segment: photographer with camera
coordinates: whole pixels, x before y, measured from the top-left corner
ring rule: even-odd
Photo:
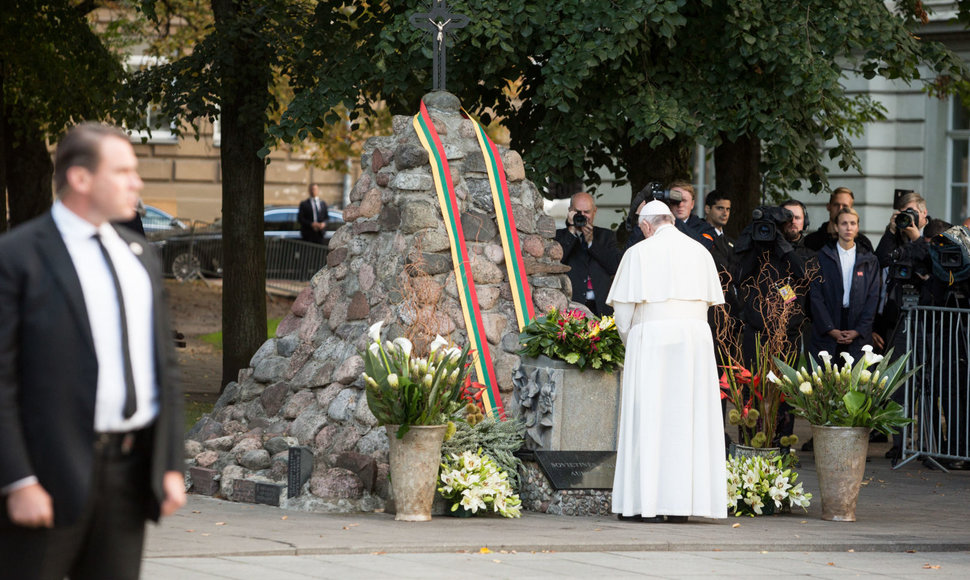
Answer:
[[[805,318],[809,276],[814,261],[803,252],[799,252],[784,234],[794,218],[792,212],[786,208],[761,205],[752,212],[753,221],[741,233],[735,245],[736,264],[732,273],[733,285],[731,294],[736,296],[737,311],[743,324],[742,348],[747,363],[754,359],[756,335],[766,333],[766,324],[763,311],[763,297],[777,294],[785,304],[794,303],[794,307],[787,319],[786,337],[796,351],[801,349],[800,330]]]
[[[934,302],[929,281],[932,270],[929,239],[949,228],[949,224],[944,221],[930,218],[924,198],[917,192],[906,192],[898,197],[891,218],[875,252],[881,266],[887,269],[887,297],[882,315],[884,328],[890,334],[888,346],[896,346],[899,353],[901,336],[896,328],[904,307],[919,305],[930,305]],[[877,346],[882,346],[877,338]]]
[[[686,181],[675,181],[665,190],[660,182],[654,181],[647,184],[633,199],[627,219],[626,226],[629,233],[624,251],[645,238],[636,222],[639,212],[649,201],[656,200],[667,204],[675,218],[675,227],[683,233],[701,244],[710,251],[718,234],[713,226],[702,219],[691,213],[694,206],[694,187]]]
[[[555,240],[563,247],[562,263],[571,267],[568,274],[572,287],[572,300],[586,305],[592,313],[598,316],[610,315],[614,311],[604,303],[621,258],[614,234],[611,230],[593,226],[597,209],[593,198],[589,193],[582,192],[572,195],[566,219],[566,228],[556,230]]]

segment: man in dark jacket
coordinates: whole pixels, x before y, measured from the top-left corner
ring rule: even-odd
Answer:
[[[308,198],[299,203],[298,214],[298,220],[300,224],[301,238],[307,242],[324,244],[324,234],[329,216],[327,204],[319,198],[319,188],[317,184],[310,184],[308,191]]]
[[[848,187],[837,187],[832,193],[826,208],[829,213],[830,219],[819,227],[816,231],[806,235],[804,245],[815,253],[829,242],[838,239],[836,217],[841,210],[845,208],[853,209],[854,205],[854,194]],[[870,252],[874,250],[871,242],[864,234],[860,233],[855,242]]]
[[[556,231],[556,240],[563,248],[562,263],[571,267],[569,275],[572,287],[572,300],[584,304],[597,316],[610,315],[613,311],[605,302],[621,258],[614,234],[611,230],[593,226],[597,209],[592,196],[583,191],[572,196],[566,220],[567,227]]]
[[[137,173],[137,160],[127,134],[110,127],[86,123],[72,129],[57,146],[54,179],[58,198],[50,211],[0,237],[0,561],[2,578],[138,578],[147,519],[170,515],[185,503],[182,412],[160,260],[146,240],[108,223],[131,219],[142,183]]]
[[[693,214],[696,194],[693,185],[686,181],[673,181],[668,188],[671,192],[679,192],[681,196],[681,202],[671,202],[669,206],[676,219],[675,226],[684,233],[697,241],[710,251],[718,234],[713,226],[706,221]]]

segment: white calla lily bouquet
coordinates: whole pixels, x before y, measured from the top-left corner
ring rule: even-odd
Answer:
[[[381,343],[381,321],[370,327],[368,334],[371,342],[364,353],[366,393],[369,408],[381,425],[400,425],[396,435],[400,440],[413,425],[435,425],[447,423],[449,417],[462,406],[462,390],[469,368],[469,347],[458,349],[439,336],[430,344],[428,356],[412,356],[414,348],[410,340],[404,337]]]
[[[892,394],[918,369],[904,372],[908,353],[892,362],[892,349],[885,357],[873,353],[872,346],[863,346],[863,355],[858,362],[849,353],[841,353],[843,365],[833,364],[833,358],[826,350],[818,353],[820,363],[809,356],[809,369],[802,365],[798,370],[775,358],[781,377],[771,374],[767,377],[783,392],[794,413],[805,418],[810,424],[822,426],[865,427],[890,435],[912,421],[906,417],[901,405],[891,399]]]

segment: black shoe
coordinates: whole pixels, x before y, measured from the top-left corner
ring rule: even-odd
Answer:
[[[901,451],[899,447],[893,446],[884,454],[885,458],[894,460],[898,459],[901,455]]]
[[[637,522],[641,521],[641,515],[626,516],[622,514],[618,513],[617,516],[618,520],[622,522]]]
[[[648,517],[640,516],[640,523],[664,523],[664,516],[660,515],[657,515],[652,517]]]
[[[667,523],[675,523],[679,524],[688,522],[688,516],[675,516],[667,515],[665,517]]]
[[[801,448],[802,451],[813,451],[813,439],[810,439],[804,443]]]

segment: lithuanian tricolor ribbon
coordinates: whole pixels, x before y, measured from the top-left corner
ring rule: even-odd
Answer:
[[[428,151],[435,187],[449,239],[457,286],[469,341],[475,353],[475,367],[478,381],[485,386],[481,400],[486,411],[494,418],[504,419],[505,415],[493,366],[470,265],[470,261],[460,218],[459,206],[444,148],[423,101],[419,113],[414,117],[413,126],[424,148]],[[531,294],[521,254],[503,166],[497,150],[478,123],[470,119],[475,127],[481,149],[486,162],[507,269],[514,299],[516,314],[520,331],[534,316]]]

